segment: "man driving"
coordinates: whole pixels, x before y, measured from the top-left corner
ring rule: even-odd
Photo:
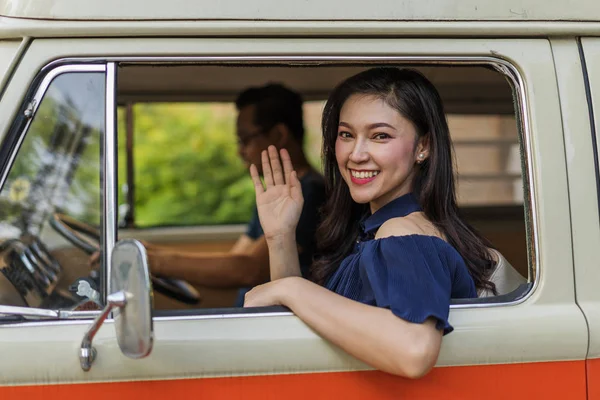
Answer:
[[[319,221],[318,211],[325,199],[323,177],[309,165],[302,147],[304,134],[302,100],[299,94],[279,84],[270,84],[265,86],[249,88],[240,94],[236,101],[236,107],[238,111],[236,128],[239,154],[248,167],[252,164],[257,166],[261,175],[261,152],[272,144],[278,149],[284,148],[288,151],[301,184],[303,195],[305,200],[296,235],[302,273],[306,277],[315,249],[315,231]],[[156,276],[180,279],[205,286],[219,288],[248,288],[269,281],[269,261],[267,244],[255,208],[245,234],[240,237],[230,251],[209,253],[179,251],[147,244],[148,255],[151,272]],[[244,298],[240,295],[236,304],[241,306]]]

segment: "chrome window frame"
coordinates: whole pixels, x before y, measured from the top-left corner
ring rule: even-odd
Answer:
[[[105,126],[104,187],[103,210],[106,214],[103,219],[104,233],[102,247],[105,255],[114,247],[117,236],[116,209],[117,205],[116,190],[117,167],[116,162],[116,68],[118,64],[151,64],[155,66],[174,64],[211,65],[243,65],[247,63],[270,65],[316,66],[325,65],[404,65],[468,66],[486,66],[491,67],[506,78],[511,85],[515,99],[515,115],[517,120],[519,141],[522,151],[523,180],[525,192],[524,200],[526,233],[528,240],[528,271],[533,285],[527,293],[517,300],[506,302],[474,304],[451,304],[450,309],[464,309],[514,306],[527,301],[538,288],[540,272],[539,260],[538,213],[534,195],[535,180],[532,163],[532,135],[526,89],[522,75],[517,67],[509,61],[497,56],[299,56],[206,56],[172,57],[167,56],[133,57],[62,58],[46,65],[41,71],[54,77],[61,73],[84,67],[90,68],[95,72],[101,71],[106,73],[106,117]],[[206,315],[172,316],[153,317],[156,321],[262,317],[267,316],[288,316],[294,313],[284,311],[276,312],[236,313],[227,311]],[[4,174],[0,179],[1,188],[31,121],[31,118],[23,130]],[[103,265],[103,299],[109,292],[109,267]],[[46,77],[34,97],[37,101],[35,105],[35,111],[49,84]],[[67,315],[72,319],[78,316]],[[54,321],[47,323],[62,323]],[[88,310],[86,317],[91,314]]]
[[[117,237],[117,213],[118,203],[116,186],[118,173],[117,158],[117,130],[116,126],[117,122],[116,93],[117,75],[115,62],[109,62],[106,64],[105,107],[105,121],[104,150],[102,164],[103,171],[104,169],[102,208],[103,206],[102,235],[100,246],[104,255],[101,265],[101,286],[100,290],[102,298],[102,304],[106,304],[106,296],[111,293],[110,280],[111,263],[107,261],[112,253]]]

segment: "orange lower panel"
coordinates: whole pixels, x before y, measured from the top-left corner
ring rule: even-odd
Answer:
[[[586,361],[587,372],[588,394],[588,400],[600,400],[600,358],[598,359],[591,359]]]
[[[586,361],[539,363],[437,368],[420,380],[413,381],[400,378],[376,371],[262,376],[106,383],[4,387],[0,387],[0,399],[42,399],[46,400],[71,398],[88,400],[105,399],[241,399],[245,400],[260,399],[310,400],[319,399],[436,399],[485,400],[506,399],[557,399],[582,400],[586,398]]]

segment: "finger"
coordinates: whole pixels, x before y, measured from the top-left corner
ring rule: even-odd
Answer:
[[[293,198],[301,204],[303,204],[303,196],[302,191],[301,184],[297,176],[297,175],[296,171],[292,171],[290,175],[290,185],[291,191]]]
[[[291,180],[291,175],[294,170],[292,165],[291,158],[287,150],[285,149],[281,149],[280,154],[281,152],[281,158],[283,165],[285,176],[286,182],[290,182]]]
[[[279,155],[275,146],[268,146],[268,152],[273,173],[273,177],[275,185],[281,185],[285,184],[282,167],[280,162]]]
[[[257,195],[263,193],[264,189],[261,181],[260,178],[257,167],[253,164],[251,164],[250,169],[250,173],[252,180],[254,184],[255,191]]]
[[[261,152],[261,157],[263,173],[264,180],[267,188],[274,186],[273,178],[272,173],[271,166],[269,160],[268,155],[266,150],[265,150]]]
[[[243,307],[252,307],[253,305],[252,299],[253,295],[252,291],[248,291],[244,296],[244,302]]]
[[[297,178],[297,173],[296,171],[292,171],[290,175],[290,184],[291,186],[301,188],[301,184],[298,177]]]

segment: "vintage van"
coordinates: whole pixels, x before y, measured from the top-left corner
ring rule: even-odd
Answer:
[[[295,398],[600,399],[600,271],[597,251],[600,246],[598,136],[600,109],[600,8],[595,0],[563,2],[534,0],[476,1],[440,0],[315,1],[233,0],[204,3],[181,1],[0,0],[0,399],[115,398]],[[500,294],[452,304],[450,316],[455,331],[444,339],[437,365],[424,379],[409,380],[374,371],[321,338],[285,308],[233,308],[235,291],[151,278],[137,238],[175,248],[211,251],[227,249],[244,229],[242,224],[250,206],[246,173],[236,159],[233,100],[240,90],[272,81],[282,82],[304,95],[309,139],[306,147],[318,164],[318,111],[335,83],[371,65],[407,66],[422,71],[439,88],[447,110],[458,161],[459,198],[467,219],[485,234],[512,265],[523,283]],[[102,255],[100,271],[89,271],[89,255],[99,249]],[[196,132],[181,131],[179,121],[188,121]]]

